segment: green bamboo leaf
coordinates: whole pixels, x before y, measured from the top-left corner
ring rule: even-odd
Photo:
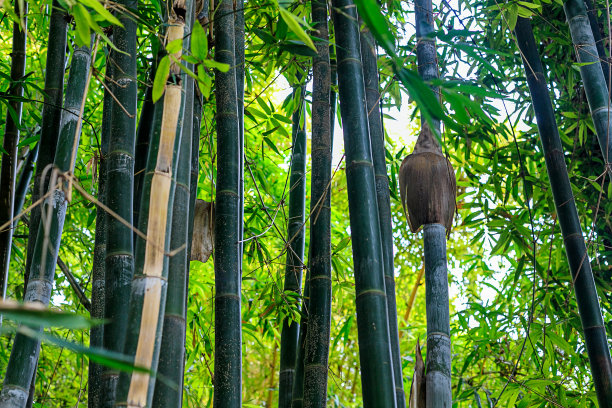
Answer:
[[[195,24],[192,31],[191,44],[191,52],[193,56],[199,60],[206,60],[208,53],[208,43],[206,34],[203,28],[200,24]]]
[[[316,48],[310,37],[300,26],[303,22],[299,18],[289,11],[282,7],[279,7],[281,17],[285,22],[291,31],[296,34],[299,39],[304,42],[305,45],[316,52]]]
[[[167,79],[168,79],[170,66],[170,60],[168,56],[164,56],[160,62],[157,69],[153,85],[152,93],[152,97],[153,103],[160,99],[164,92]]]
[[[178,52],[182,49],[182,39],[180,38],[170,42],[166,45],[166,49],[169,54],[174,54]]]
[[[123,26],[117,18],[104,7],[101,3],[96,0],[80,0],[80,2],[86,6],[91,8],[94,10],[107,21],[114,25],[118,26],[123,27]]]
[[[77,45],[82,46],[89,45],[90,41],[90,26],[88,23],[89,18],[89,14],[83,5],[79,4],[75,4],[73,8],[73,15],[75,20],[76,28],[76,39]]]
[[[383,15],[379,6],[376,0],[355,0],[359,14],[372,32],[378,43],[391,56],[395,57],[395,44],[394,37],[391,32],[387,20]]]
[[[61,312],[50,309],[40,306],[7,301],[0,302],[0,312],[4,317],[19,323],[39,327],[61,327],[74,330],[90,328],[101,323],[101,321],[93,319],[73,313]]]
[[[225,63],[221,63],[211,59],[206,59],[202,61],[203,65],[209,68],[213,68],[216,69],[221,72],[225,72],[229,71],[230,67],[229,65]]]

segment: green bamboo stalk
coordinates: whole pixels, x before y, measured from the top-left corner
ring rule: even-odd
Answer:
[[[600,30],[599,21],[597,14],[597,10],[594,6],[592,0],[584,0],[588,17],[601,65],[605,80],[609,89],[610,81],[610,65],[608,61],[608,57],[604,45],[604,41],[602,37],[602,31]]]
[[[426,408],[452,407],[451,380],[451,349],[447,262],[446,253],[446,227],[440,224],[434,224],[426,224],[423,229],[425,268],[427,334],[426,379]]]
[[[151,138],[151,129],[153,121],[155,105],[152,99],[152,85],[147,87],[145,94],[145,98],[142,106],[136,134],[137,134],[135,149],[134,172],[134,191],[133,218],[135,223],[135,227],[138,228],[138,223],[140,212],[140,203],[142,198],[142,194],[144,175],[146,167],[148,152],[148,148]],[[151,84],[155,77],[156,69],[151,69],[150,76],[149,74]],[[153,61],[154,67],[158,61]],[[136,234],[134,234],[134,240],[136,240]]]
[[[302,273],[304,262],[305,230],[304,226],[305,218],[306,164],[305,100],[305,86],[302,85],[293,89],[293,99],[298,102],[292,116],[292,151],[290,173],[290,182],[288,223],[287,238],[288,245],[284,283],[284,292],[297,294],[301,293]],[[299,336],[299,322],[290,320],[287,316],[282,323],[280,355],[279,390],[279,408],[291,408],[292,395]]]
[[[363,399],[364,407],[396,407],[389,335],[384,269],[376,195],[375,180],[365,100],[365,93],[360,51],[359,28],[356,10],[352,0],[332,0],[338,62],[338,76],[340,103],[345,144],[347,184],[355,276],[357,317]]]
[[[216,46],[215,55],[216,61],[227,64],[232,68],[226,72],[215,71],[217,116],[217,170],[214,256],[215,280],[215,356],[214,399],[213,404],[215,408],[237,408],[241,406],[241,350],[242,346],[240,294],[241,290],[239,233],[240,179],[240,133],[238,115],[235,67],[235,57],[233,4],[230,0],[221,0],[216,9],[214,24]]]
[[[564,241],[580,316],[584,333],[584,338],[591,367],[591,371],[600,407],[612,407],[612,361],[594,279],[567,170],[563,150],[543,69],[529,19],[519,18],[516,25],[515,32],[523,61],[544,153],[548,173],[559,222]]]
[[[424,225],[423,232],[425,267],[426,297],[427,331],[426,378],[426,408],[450,407],[452,404],[451,367],[450,315],[449,308],[447,264],[446,253],[446,229],[451,227],[439,224],[440,220],[436,219]],[[415,0],[415,19],[417,43],[417,60],[419,74],[424,81],[430,81],[438,78],[438,64],[435,39],[432,35],[434,31],[434,14],[431,0]],[[440,121],[431,117],[431,129],[436,135],[440,135]],[[425,117],[422,113],[421,118],[422,134],[430,134],[425,132],[428,125]],[[441,156],[441,150],[434,136],[432,143]],[[438,89],[433,87],[434,92],[438,93]],[[448,160],[442,159],[445,165]],[[428,165],[433,167],[433,161]],[[428,197],[424,201],[433,199]],[[454,173],[451,180],[454,182]],[[417,152],[416,147],[413,154]]]
[[[29,187],[38,156],[40,143],[38,143],[29,151],[25,160],[19,180],[17,184],[14,205],[14,217],[21,213]],[[13,223],[13,228],[17,226],[18,219],[15,219]]]
[[[23,2],[23,10],[20,9],[19,3],[15,2],[15,9],[22,22],[13,22],[13,34],[11,70],[11,85],[8,92],[11,99],[9,103],[15,114],[15,118],[8,112],[5,124],[5,131],[3,143],[3,151],[1,155],[0,174],[0,225],[9,223],[9,227],[5,230],[0,232],[0,299],[4,299],[6,295],[11,254],[13,232],[12,223],[14,211],[19,133],[23,104],[21,99],[23,95],[23,87],[20,82],[25,75],[26,61],[27,16],[28,8],[27,3]],[[0,314],[0,326],[3,321]]]
[[[43,208],[46,220],[45,224],[40,223],[32,263],[31,274],[25,294],[25,301],[38,303],[47,306],[51,296],[58,253],[67,206],[67,201],[64,190],[58,189],[56,183],[50,183],[52,191]],[[60,125],[60,132],[54,165],[59,172],[73,172],[76,156],[72,150],[77,147],[80,136],[82,109],[86,95],[91,58],[90,47],[77,47],[73,54],[68,83],[65,102]],[[0,408],[25,407],[28,397],[28,392],[38,357],[41,341],[18,333],[15,338],[5,376],[3,388],[0,394]]]
[[[309,285],[308,322],[312,330],[307,331],[305,342],[303,400],[303,407],[320,407],[326,405],[327,399],[328,365],[331,325],[332,282],[331,277],[331,186],[332,144],[331,140],[332,130],[330,57],[327,2],[319,0],[311,1],[314,35],[318,39],[316,43],[317,55],[313,60],[312,131],[311,149],[312,161],[310,223]]]
[[[612,168],[609,163],[612,156],[612,112],[608,90],[593,35],[583,0],[566,0],[563,5],[568,22],[573,43],[576,50],[578,63],[582,63],[579,67],[597,136],[604,161],[605,169],[612,178]]]
[[[191,254],[193,231],[193,224],[195,212],[195,205],[197,197],[197,191],[199,171],[200,132],[201,127],[202,107],[202,96],[197,86],[194,89],[193,125],[192,138],[192,146],[190,184],[189,225],[188,238],[188,259],[191,259]],[[187,284],[189,281],[188,276],[187,278]],[[189,275],[189,267],[187,272]]]
[[[182,407],[182,397],[185,353],[187,284],[189,265],[188,253],[190,237],[191,191],[191,175],[193,135],[194,95],[194,79],[185,75],[184,113],[181,138],[178,155],[178,166],[176,174],[176,183],[172,213],[172,221],[170,243],[170,249],[184,248],[169,259],[168,278],[166,301],[163,322],[163,328],[158,366],[158,373],[165,378],[173,382],[177,387],[169,386],[167,382],[160,381],[158,376],[156,381],[152,407]],[[183,45],[183,50],[189,50],[191,28],[194,23],[195,4],[192,0],[185,26],[185,39]],[[190,64],[189,69],[194,70]]]
[[[48,191],[48,179],[42,180],[43,171],[54,161],[60,127],[61,110],[63,99],[66,58],[67,26],[68,18],[66,13],[57,0],[53,0],[51,8],[47,54],[45,73],[44,103],[42,109],[42,119],[39,157],[37,162],[33,188],[31,196],[32,202],[38,201],[44,191]],[[30,224],[28,239],[25,274],[24,279],[26,288],[40,220],[41,206],[35,206],[30,213]]]
[[[235,12],[234,17],[235,21],[234,25],[235,41],[235,65],[236,81],[237,105],[239,128],[239,194],[240,201],[239,204],[239,235],[240,247],[239,251],[240,257],[240,273],[242,274],[243,245],[244,225],[244,160],[245,156],[244,149],[244,94],[245,72],[245,28],[244,5],[244,0],[236,0],[234,3]]]
[[[105,288],[106,229],[106,222],[107,214],[99,205],[96,209],[96,224],[92,273],[92,280],[91,317],[97,319],[103,319],[105,315]],[[105,89],[103,103],[103,110],[99,164],[98,193],[97,199],[102,204],[106,205],[107,183],[107,159],[112,121],[112,112],[114,101],[111,95],[112,82],[105,78]],[[88,375],[88,408],[97,408],[101,407],[103,382],[102,378],[104,367],[90,360]],[[102,348],[104,343],[104,325],[95,325],[90,330],[90,346]],[[111,79],[113,63],[106,63],[106,76]]]
[[[177,170],[183,127],[186,88],[187,82],[177,62],[183,53],[179,51],[170,55],[170,74],[165,85],[162,103],[157,105],[155,116],[161,120],[155,121],[149,151],[141,201],[139,227],[147,236],[147,240],[137,239],[135,271],[131,289],[126,340],[123,352],[132,358],[135,365],[157,372],[162,337],[167,289],[169,260],[167,254],[177,248],[171,248],[173,204],[175,195]],[[121,372],[117,388],[116,406],[148,407],[152,405],[156,380],[147,373],[135,372],[131,373]],[[191,1],[173,0],[168,6],[166,45],[174,41],[184,39],[190,29],[187,23],[192,14]],[[185,188],[183,203],[183,222],[186,223],[185,212],[187,204],[187,183],[182,183]],[[180,375],[182,371],[179,367],[165,367]],[[186,234],[186,228],[178,233]],[[184,304],[184,296],[178,303]],[[186,251],[177,256],[183,257]]]
[[[390,193],[385,156],[384,133],[381,111],[379,102],[380,98],[376,46],[376,41],[366,25],[362,25],[361,40],[361,53],[363,68],[369,125],[375,176],[379,220],[380,224],[385,278],[385,286],[387,298],[387,308],[390,338],[395,385],[396,403],[398,408],[404,408],[406,404],[403,382],[397,315],[394,272],[393,241],[392,219],[390,205]]]
[[[120,52],[111,52],[113,68],[110,81],[116,85],[111,89],[118,103],[112,103],[112,118],[107,159],[107,179],[106,206],[131,225],[133,224],[133,199],[134,161],[136,133],[137,91],[136,55],[137,49],[137,24],[129,13],[124,12],[118,17],[123,27],[113,27],[113,41]],[[103,338],[104,348],[111,351],[122,352],[127,330],[127,314],[131,281],[134,267],[133,240],[132,230],[108,213],[105,220],[106,233],[105,274],[105,318],[110,321],[105,325]],[[102,406],[110,408],[114,406],[116,386],[119,374],[117,370],[105,367],[103,377],[103,397]],[[130,10],[137,10],[137,0],[123,0],[118,3]]]
[[[301,307],[301,312],[300,327],[297,347],[295,369],[295,373],[293,385],[291,407],[294,408],[303,408],[305,366],[306,344],[306,338],[308,334],[309,302],[310,296],[310,270],[307,268]],[[309,254],[309,259],[311,258]]]

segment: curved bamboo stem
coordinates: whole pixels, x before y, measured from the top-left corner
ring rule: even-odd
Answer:
[[[25,293],[25,301],[48,305],[51,297],[58,253],[68,201],[65,191],[59,187],[56,181],[51,181],[50,186],[54,190],[43,206],[44,223],[40,223],[33,255],[31,273]],[[60,125],[60,132],[54,164],[55,168],[54,173],[72,172],[75,162],[74,147],[78,146],[81,130],[81,118],[88,85],[91,56],[89,47],[77,47],[73,54],[66,95],[66,99]],[[0,393],[0,408],[26,407],[28,392],[38,358],[40,347],[40,340],[17,333],[6,372],[3,389]],[[51,180],[57,180],[57,176],[52,175]]]
[[[515,30],[518,44],[523,58],[525,70],[535,113],[539,132],[545,156],[546,164],[565,247],[582,325],[594,383],[600,407],[612,407],[612,361],[592,271],[569,178],[553,109],[544,73],[529,19],[519,18]]]
[[[28,7],[24,1],[24,9],[20,10],[20,6],[16,3],[16,13],[22,20],[23,26],[19,23],[13,23],[13,33],[11,69],[11,85],[9,89],[9,94],[13,100],[9,103],[15,114],[15,119],[11,114],[7,113],[0,168],[0,225],[7,223],[13,224],[17,165],[17,160],[19,136],[19,130],[23,106],[21,99],[23,95],[23,87],[20,82],[25,74],[26,63],[27,13]],[[10,227],[0,232],[0,300],[5,299],[11,255],[13,228]],[[0,326],[3,318],[0,314]]]

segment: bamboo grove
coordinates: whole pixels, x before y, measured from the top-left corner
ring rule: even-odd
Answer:
[[[0,0],[0,138],[0,408],[51,407],[311,407],[612,407],[612,223],[610,59],[612,39],[609,6],[604,0],[473,2],[374,0],[249,1],[237,0],[50,0],[36,2]]]

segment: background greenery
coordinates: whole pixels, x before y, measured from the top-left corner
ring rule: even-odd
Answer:
[[[612,338],[612,185],[603,175],[603,166],[560,0],[512,1],[443,1],[434,3],[444,107],[451,118],[442,135],[443,148],[456,169],[458,189],[458,212],[448,246],[451,293],[451,323],[454,406],[583,407],[596,406],[569,272],[523,70],[512,31],[517,15],[531,16],[552,95],[574,193],[593,266],[609,338]],[[279,16],[278,4],[264,0],[246,2],[245,179],[245,246],[243,284],[243,406],[274,406],[277,402],[280,330],[284,316],[299,317],[282,293],[287,223],[288,174],[291,148],[291,86],[299,72],[308,71],[312,54]],[[387,140],[387,164],[390,177],[398,308],[404,384],[409,391],[416,340],[425,341],[424,285],[416,280],[423,265],[421,234],[410,234],[399,200],[397,174],[402,158],[411,151],[418,130],[417,107],[393,72],[393,60],[383,52],[379,59]],[[329,393],[329,406],[361,406],[361,394],[348,211],[340,128],[336,125],[332,196],[333,306]],[[212,406],[214,265],[192,262],[189,288],[184,401],[190,407]],[[86,403],[87,357],[51,344],[43,344],[36,383],[36,406],[73,406]],[[36,143],[41,114],[50,2],[30,3],[24,112],[20,145],[23,155]],[[60,255],[89,297],[96,209],[92,203],[75,193],[69,206]],[[75,173],[84,189],[95,196],[103,95],[102,81],[107,60],[102,46],[98,48],[84,116],[83,133]],[[198,198],[214,201],[215,159],[215,111],[212,70],[200,85],[204,94]],[[396,41],[397,57],[403,66],[416,72],[413,2],[387,0],[382,5]],[[139,97],[142,102],[157,39],[160,5],[154,0],[139,3]],[[22,299],[27,225],[20,221],[15,232],[8,298]],[[6,0],[0,21],[0,93],[8,90],[12,25],[10,2]],[[64,275],[58,271],[51,305],[64,311],[87,314]],[[74,342],[88,344],[88,331],[54,328],[51,333]],[[0,336],[0,374],[6,367],[13,335],[9,329]],[[295,2],[289,6],[292,13],[310,22],[309,3]],[[607,38],[609,17],[604,0],[595,2]],[[65,1],[67,8],[87,7],[88,1]],[[109,24],[91,8],[86,9],[103,28]],[[76,29],[69,30],[69,49],[74,48]],[[6,116],[6,99],[0,95],[3,120]],[[408,300],[415,285],[418,289],[414,305]],[[309,104],[307,128],[310,135]],[[310,208],[308,187],[306,208]]]

